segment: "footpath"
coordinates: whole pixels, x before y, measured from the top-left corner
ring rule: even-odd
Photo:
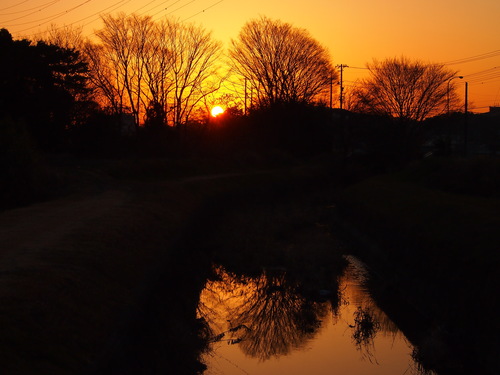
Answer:
[[[0,367],[5,374],[73,374],[98,372],[99,362],[115,349],[113,342],[120,333],[128,314],[132,314],[158,269],[172,263],[172,245],[177,244],[189,221],[206,197],[224,187],[224,175],[217,176],[212,183],[205,178],[186,181],[180,179],[151,183],[114,181],[83,188],[78,192],[58,199],[0,212],[0,328]]]

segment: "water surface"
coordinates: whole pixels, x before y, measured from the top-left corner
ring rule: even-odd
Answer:
[[[216,278],[207,282],[201,294],[198,314],[208,322],[211,334],[210,351],[202,357],[207,367],[206,375],[242,374],[274,375],[278,373],[291,374],[382,374],[387,375],[422,374],[421,370],[412,357],[413,347],[390,319],[378,307],[364,286],[365,272],[362,264],[355,257],[348,257],[349,263],[343,274],[339,276],[336,290],[328,289],[305,289],[298,278],[290,278],[285,269],[266,269],[261,275],[253,277],[233,274],[220,267],[216,268]]]

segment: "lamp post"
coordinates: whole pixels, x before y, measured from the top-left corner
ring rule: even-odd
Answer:
[[[447,114],[451,113],[450,112],[450,84],[452,80],[456,78],[463,79],[463,76],[454,76],[449,79],[447,83]]]

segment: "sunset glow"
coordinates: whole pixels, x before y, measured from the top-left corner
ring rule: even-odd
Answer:
[[[214,117],[216,117],[224,113],[224,109],[220,106],[214,106],[211,111],[211,115]]]
[[[463,0],[454,3],[433,1],[405,2],[390,0],[381,3],[364,0],[356,2],[332,2],[321,0],[312,0],[305,6],[303,1],[293,0],[284,3],[278,0],[260,0],[244,2],[226,0],[174,1],[148,0],[118,2],[111,0],[96,2],[72,0],[48,2],[44,0],[27,1],[3,0],[0,9],[0,26],[8,29],[16,38],[23,37],[35,39],[52,24],[60,27],[64,25],[81,26],[85,35],[92,37],[93,33],[102,26],[99,15],[108,13],[115,14],[119,12],[149,15],[155,20],[172,17],[198,24],[213,32],[213,36],[228,46],[231,39],[235,39],[245,22],[263,15],[288,22],[305,29],[329,50],[335,65],[343,64],[348,65],[344,73],[346,95],[355,84],[357,80],[367,76],[366,63],[373,60],[401,56],[439,63],[445,63],[465,77],[461,85],[469,81],[469,109],[478,112],[488,111],[488,106],[500,105],[500,73],[489,71],[500,64],[500,24],[497,19],[500,12],[500,2],[496,0],[480,0],[472,6]],[[463,100],[464,92],[462,88],[461,95]]]
[[[97,374],[306,375],[432,375],[499,374],[498,310],[492,307],[499,284],[500,199],[500,0],[454,1],[418,0],[351,1],[309,0],[0,0],[0,257],[0,328],[1,374],[75,374],[85,370]]]

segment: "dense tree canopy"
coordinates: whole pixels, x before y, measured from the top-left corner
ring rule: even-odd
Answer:
[[[332,80],[336,79],[337,74],[330,60],[327,50],[311,37],[307,31],[283,22],[263,17],[262,18],[248,22],[242,29],[237,39],[232,41],[229,53],[231,65],[235,73],[247,81],[247,88],[256,95],[257,105],[262,106],[273,105],[279,103],[312,103],[329,90]]]
[[[85,100],[87,65],[80,60],[78,51],[53,45],[40,41],[34,44],[27,40],[14,40],[7,30],[1,29],[0,34],[0,115],[7,116],[24,121],[41,145],[50,148],[59,142],[65,129],[72,125],[75,120],[78,101]]]

